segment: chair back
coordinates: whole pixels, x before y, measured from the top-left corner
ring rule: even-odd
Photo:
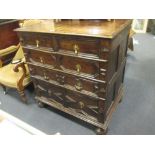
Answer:
[[[21,45],[19,43],[19,48],[14,57],[13,60],[21,60],[21,59],[25,58],[24,55],[24,53]]]

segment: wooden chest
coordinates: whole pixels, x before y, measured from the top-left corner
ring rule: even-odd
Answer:
[[[36,99],[40,105],[47,104],[62,111],[89,123],[97,127],[97,132],[102,133],[106,131],[112,113],[122,97],[123,91],[123,83],[125,67],[128,38],[131,22],[130,20],[113,20],[109,22],[105,20],[69,20],[54,22],[51,20],[46,20],[40,24],[23,28],[17,29],[18,34],[23,47],[26,59],[36,91]]]

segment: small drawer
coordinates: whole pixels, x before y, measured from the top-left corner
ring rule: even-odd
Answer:
[[[42,52],[38,50],[35,50],[24,48],[24,54],[27,62],[36,63],[40,63],[46,65],[52,65],[50,66],[54,67],[56,63],[56,57],[49,52],[50,53],[46,52]]]
[[[23,33],[20,39],[21,39],[22,43],[22,45],[27,46],[34,46],[38,48],[42,47],[53,48],[53,39],[51,35],[47,34],[32,33],[28,34],[30,33],[25,34]]]
[[[100,48],[99,44],[99,40],[95,38],[94,40],[94,38],[84,37],[76,37],[72,36],[68,37],[69,36],[61,36],[57,38],[58,43],[60,51],[61,50],[65,50],[72,51],[76,54],[81,53],[93,54],[98,55],[99,49]]]
[[[71,58],[67,56],[60,56],[59,59],[60,69],[64,71],[69,71],[82,76],[83,75],[90,76],[94,78],[100,73],[100,66],[105,69],[107,67],[107,63],[105,62],[100,62],[92,60],[88,60],[74,57],[72,58]]]
[[[99,71],[99,62],[94,61],[90,60],[75,58],[76,57],[72,58],[65,56],[61,56],[59,60],[61,61],[59,61],[60,63],[60,69],[66,71],[74,72],[76,74],[88,74],[86,75],[95,77],[97,73],[98,75]]]

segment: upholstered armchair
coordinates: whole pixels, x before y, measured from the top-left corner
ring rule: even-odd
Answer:
[[[24,88],[31,82],[28,68],[26,64],[25,65],[25,60],[22,48],[19,43],[19,45],[15,46],[12,46],[6,49],[3,49],[4,52],[5,50],[5,54],[10,53],[10,51],[17,50],[16,54],[11,62],[7,65],[3,66],[3,61],[0,60],[1,65],[0,72],[0,84],[3,88],[5,95],[6,93],[6,87],[16,88],[18,91],[23,101],[26,102],[26,96],[25,98]],[[1,54],[1,50],[0,52]]]
[[[22,47],[20,44],[16,46],[11,46],[5,49],[0,50],[0,85],[1,85],[3,89],[5,94],[6,94],[6,87],[9,87],[17,89],[21,97],[22,101],[26,102],[27,101],[25,96],[24,89],[29,83],[30,85],[31,79],[30,81],[30,76],[27,64],[25,63],[25,59],[24,54],[22,48]],[[41,20],[26,20],[19,26],[30,26],[41,22]],[[14,54],[12,53],[16,53],[12,60],[9,64],[4,63],[3,58],[10,54]]]

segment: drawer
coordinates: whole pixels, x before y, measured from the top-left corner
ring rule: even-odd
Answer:
[[[81,37],[69,36],[71,37],[67,36],[59,36],[59,37],[57,36],[58,45],[60,50],[65,50],[72,51],[76,54],[81,53],[86,53],[98,55],[98,54],[100,47],[100,40],[95,38],[87,37]]]
[[[45,47],[54,49],[52,48],[54,47],[53,40],[53,36],[49,34],[45,34],[33,33],[23,33],[21,37],[20,38],[22,42],[22,45],[27,46],[34,46],[38,48],[41,47]]]
[[[99,107],[101,101],[88,97],[86,97],[84,96],[73,92],[56,86],[48,83],[49,82],[44,82],[40,80],[33,78],[33,81],[35,85],[37,98],[38,97],[44,97],[46,98],[54,104],[55,101],[57,105],[58,104],[76,112],[82,114],[86,117],[89,117],[93,119],[97,119],[100,115],[100,111],[101,107]],[[102,109],[104,108],[104,104],[103,102]]]
[[[100,68],[105,69],[107,68],[107,62],[100,62],[92,60],[85,59],[81,58],[71,57],[73,58],[66,56],[59,56],[58,61],[59,59],[59,69],[60,69],[67,72],[73,72],[73,74],[78,74],[82,76],[82,75],[85,76],[92,76],[90,77],[94,78],[100,74]]]
[[[24,49],[24,54],[27,62],[36,63],[44,64],[48,65],[52,65],[50,66],[54,67],[56,63],[56,57],[49,52],[42,52],[38,50],[33,50],[25,48]]]
[[[107,67],[108,67],[108,61],[98,61],[91,59],[76,57],[72,57],[68,55],[61,55],[56,53],[58,52],[53,52],[46,50],[38,50],[31,48],[23,47],[25,55],[27,62],[36,63],[40,63],[46,65],[50,65],[56,69],[58,70],[62,70],[64,72],[69,72],[73,74],[77,74],[83,76],[85,76],[102,80],[105,80]]]
[[[42,68],[44,67],[34,66],[29,64],[29,69],[32,76],[38,76],[43,79],[48,81],[50,80],[54,80],[52,81],[57,82],[57,84],[66,86],[67,87],[72,87],[72,89],[74,89],[78,91],[87,91],[84,93],[93,93],[99,96],[104,98],[105,96],[105,91],[106,87],[105,83],[98,82],[91,80],[86,79],[63,73],[56,71],[54,71],[50,69]]]

